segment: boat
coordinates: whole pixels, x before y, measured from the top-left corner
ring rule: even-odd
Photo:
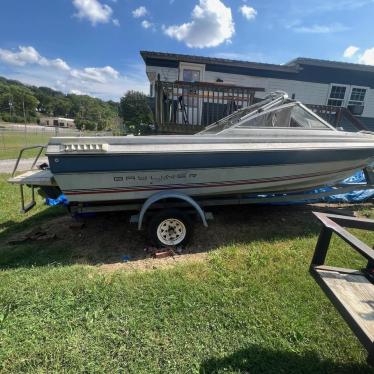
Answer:
[[[289,98],[285,92],[274,92],[261,101],[239,110],[207,127],[201,132],[194,135],[173,135],[102,137],[54,137],[49,140],[46,153],[50,166],[39,174],[39,185],[48,194],[55,197],[63,192],[69,203],[113,202],[135,200],[144,200],[161,191],[178,191],[192,197],[208,197],[255,193],[272,193],[302,191],[323,186],[331,186],[374,163],[374,133],[360,131],[356,133],[339,131],[300,102]],[[37,174],[31,174],[19,178],[14,177],[9,182],[36,185]]]

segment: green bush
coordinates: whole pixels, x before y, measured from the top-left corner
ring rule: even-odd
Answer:
[[[22,116],[16,115],[12,115],[12,116],[8,113],[2,113],[1,116],[3,121],[8,122],[20,123],[24,123],[24,117]]]
[[[83,119],[76,119],[75,122],[77,129],[82,130],[95,131],[97,127],[98,130],[99,130],[95,121]]]

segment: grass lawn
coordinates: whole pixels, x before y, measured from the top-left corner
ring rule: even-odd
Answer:
[[[308,268],[320,228],[310,209],[297,207],[251,207],[219,209],[215,211],[215,219],[207,230],[197,225],[193,242],[185,251],[194,254],[178,256],[179,261],[169,260],[166,267],[161,260],[146,268],[132,266],[143,262],[135,258],[136,250],[143,257],[144,235],[128,225],[121,215],[87,218],[85,229],[73,231],[63,225],[63,209],[40,207],[24,216],[18,213],[18,188],[6,185],[6,175],[0,177],[0,301],[0,373],[51,373],[55,372],[122,373],[362,373],[374,372],[365,363],[366,353],[338,314],[308,273]],[[7,245],[9,238],[38,225],[56,228],[59,238],[49,242],[27,242],[15,245]],[[335,237],[329,259],[332,264],[359,267],[364,263]],[[130,249],[135,260],[117,267],[110,266],[119,261]],[[374,233],[355,231],[366,242],[373,245]],[[374,211],[368,205],[356,207],[363,213],[373,216]]]
[[[21,132],[14,132],[7,131],[3,132],[0,132],[0,160],[7,159],[17,158],[19,153],[20,149],[26,146],[39,145],[47,144],[49,138],[53,136],[53,132],[44,133],[42,132],[33,132],[27,133],[27,136]],[[24,157],[33,157],[36,151],[28,151],[24,153]]]

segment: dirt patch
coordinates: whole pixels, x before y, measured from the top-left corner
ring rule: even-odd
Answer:
[[[151,258],[151,254],[145,250],[149,244],[145,230],[138,231],[136,225],[129,224],[129,214],[119,213],[90,215],[76,219],[68,215],[33,225],[28,225],[28,230],[22,230],[22,222],[17,234],[7,236],[4,231],[3,239],[7,242],[13,241],[13,245],[6,244],[11,254],[27,245],[28,240],[17,242],[17,238],[26,238],[33,232],[32,238],[45,240],[33,240],[22,255],[22,261],[34,266],[50,263],[67,264],[84,264],[96,266],[103,271],[128,270],[132,269],[145,270],[171,266],[182,261],[198,261],[206,258],[206,253],[221,247],[243,243],[250,248],[250,243],[255,240],[266,241],[292,239],[304,236],[318,235],[320,226],[312,214],[313,210],[323,211],[327,206],[321,204],[309,206],[251,206],[217,207],[209,209],[214,215],[214,220],[209,222],[209,228],[204,228],[197,218],[195,222],[192,242],[180,252],[165,258]],[[336,213],[343,212],[370,211],[371,204],[359,204],[353,205],[346,204],[342,205],[328,205],[328,209],[336,209]],[[29,217],[31,224],[33,218]]]
[[[162,269],[175,266],[177,263],[186,262],[193,262],[205,260],[208,254],[204,252],[202,253],[193,253],[187,254],[177,255],[170,257],[158,259],[152,258],[145,258],[141,260],[135,261],[131,261],[124,263],[120,263],[106,264],[98,266],[99,269],[106,272],[112,272],[120,270],[134,270],[147,271],[151,270]]]

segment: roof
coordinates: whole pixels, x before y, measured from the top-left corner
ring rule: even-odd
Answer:
[[[324,67],[337,68],[360,71],[373,72],[374,74],[374,66],[368,65],[344,62],[301,57],[296,58],[283,65],[257,62],[210,57],[193,55],[179,54],[159,52],[149,51],[139,51],[146,64],[148,59],[156,59],[169,60],[207,64],[216,64],[249,68],[254,68],[287,72],[297,72],[301,69],[300,65],[310,65]]]
[[[147,51],[139,51],[146,65],[149,60],[155,59],[159,60],[178,61],[205,64],[215,64],[248,68],[262,69],[296,73],[299,69],[293,65],[283,65],[254,62],[247,61],[226,59],[220,58],[199,56],[193,55],[179,54],[159,52]]]
[[[338,61],[334,61],[318,59],[308,58],[303,57],[299,57],[292,60],[284,65],[290,66],[309,65],[327,67],[334,68],[338,68],[352,70],[365,71],[370,72],[374,72],[374,66],[361,64],[351,63]]]
[[[153,66],[173,68],[178,69],[180,62],[185,62],[205,64],[205,70],[216,73],[218,77],[220,73],[225,73],[264,78],[270,78],[308,82],[327,84],[333,83],[338,84],[353,85],[374,88],[374,66],[316,59],[299,57],[283,65],[226,59],[210,57],[147,51],[140,51],[141,55],[147,66]]]

